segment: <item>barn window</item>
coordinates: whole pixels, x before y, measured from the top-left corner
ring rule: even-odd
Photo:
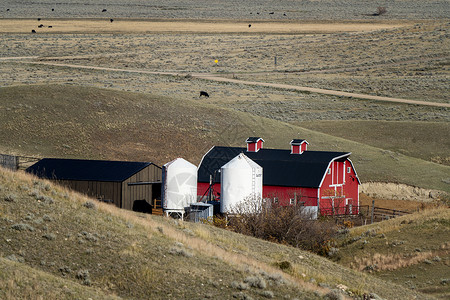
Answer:
[[[273,203],[278,204],[278,197],[274,197],[273,199]]]
[[[331,168],[329,168],[327,173],[330,174],[331,174]]]
[[[347,173],[351,173],[351,167],[347,167]]]
[[[290,205],[295,205],[295,198],[290,198]]]

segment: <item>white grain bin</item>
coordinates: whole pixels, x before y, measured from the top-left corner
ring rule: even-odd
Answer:
[[[197,167],[189,162],[182,158],[178,158],[165,164],[162,169],[162,190],[161,197],[163,210],[167,213],[174,212],[184,214],[185,208],[190,206],[191,203],[195,203],[197,200]]]
[[[221,190],[220,209],[221,213],[232,213],[234,209],[237,205],[246,201],[261,201],[262,196],[263,178],[263,172],[262,167],[257,164],[245,155],[241,153],[226,164],[221,167]],[[255,207],[250,205],[248,208]]]

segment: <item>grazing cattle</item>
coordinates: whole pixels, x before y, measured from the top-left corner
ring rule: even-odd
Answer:
[[[283,13],[283,16],[286,16],[286,13]]]
[[[102,12],[106,12],[107,10],[108,9],[103,9]]]
[[[6,11],[10,11],[9,7],[7,10],[6,8]]]
[[[33,33],[37,33],[36,32],[34,29],[30,31]]]
[[[273,15],[274,13],[275,12],[270,12],[269,15]]]
[[[112,19],[110,19],[111,24],[114,20]]]
[[[251,25],[251,24],[249,24],[248,26],[250,29]]]
[[[52,28],[52,26],[48,26],[48,28]]]
[[[54,11],[54,8],[52,8],[52,11]]]
[[[45,25],[41,24],[37,26],[39,27],[37,28],[41,28]]]
[[[203,97],[209,98],[209,94],[208,93],[204,91],[200,91],[200,96],[198,97],[205,96]]]
[[[39,21],[42,19],[40,18],[36,19]]]

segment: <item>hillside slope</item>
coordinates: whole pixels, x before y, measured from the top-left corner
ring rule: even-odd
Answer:
[[[279,121],[214,106],[198,100],[173,98],[104,89],[67,85],[39,86],[21,86],[0,88],[1,101],[0,108],[0,151],[25,155],[36,155],[44,157],[58,157],[150,161],[161,165],[177,157],[183,157],[197,164],[205,153],[214,145],[245,146],[244,140],[250,136],[262,136],[266,142],[264,147],[288,149],[290,141],[294,138],[304,138],[310,141],[310,150],[350,151],[358,173],[363,182],[372,181],[397,182],[427,188],[450,191],[449,179],[450,167],[414,158],[395,152],[332,136]]]
[[[124,298],[180,299],[229,298],[282,298],[319,299],[322,295],[339,292],[334,290],[339,285],[348,295],[361,296],[370,292],[389,299],[427,299],[424,295],[365,274],[342,267],[323,258],[301,250],[243,236],[206,225],[189,223],[122,210],[96,201],[20,172],[14,173],[0,168],[0,234],[4,240],[0,245],[0,264],[6,265],[6,271],[1,273],[1,283],[6,289],[0,289],[0,298],[12,294],[19,274],[23,272],[28,273],[30,288],[26,288],[25,293],[53,295],[44,289],[47,285],[38,284],[41,277],[46,277],[56,285],[63,280],[67,289],[75,298],[90,293],[117,295]],[[291,266],[285,273],[276,266],[282,261],[287,261]],[[79,283],[94,288],[83,294],[78,292]],[[12,264],[4,259],[17,261]],[[16,295],[26,295],[16,291]]]
[[[334,258],[343,265],[372,274],[380,278],[400,284],[406,287],[436,296],[442,299],[448,299],[450,295],[449,277],[450,255],[450,243],[446,237],[450,236],[450,208],[446,207],[428,210],[366,226],[354,228],[344,237],[340,241],[340,247],[339,254]]]

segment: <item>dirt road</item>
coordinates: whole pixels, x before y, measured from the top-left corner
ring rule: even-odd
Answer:
[[[220,82],[225,82],[257,86],[271,87],[281,89],[293,90],[337,96],[370,100],[417,105],[421,105],[437,107],[450,107],[450,104],[446,103],[442,103],[422,101],[406,99],[378,96],[363,94],[316,88],[275,83],[271,83],[252,81],[247,81],[222,77],[211,73],[187,73],[195,78]],[[150,71],[142,70],[134,70],[114,68],[92,66],[69,64],[62,64],[46,62],[19,61],[25,64],[44,65],[69,68],[85,69],[118,72],[134,73],[171,76],[183,76],[187,75],[186,73]]]

